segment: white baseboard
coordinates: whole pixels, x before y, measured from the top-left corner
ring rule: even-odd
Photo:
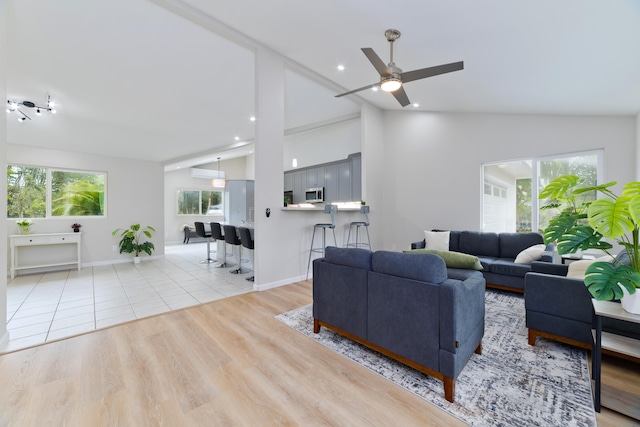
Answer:
[[[20,273],[25,274],[34,274],[48,272],[71,270],[75,270],[78,268],[71,265],[67,266],[64,265],[58,266],[39,268],[25,269],[16,272],[16,276],[20,275]],[[99,261],[97,262],[82,263],[81,268],[110,265],[120,264],[133,263],[133,257],[128,259],[126,258],[114,260]],[[151,256],[145,256],[141,257],[141,262],[143,263],[148,260],[164,259],[166,255],[155,255]],[[10,277],[10,271],[7,272],[7,277]]]
[[[258,285],[254,283],[254,291],[263,291],[290,284],[306,280],[306,276],[299,276],[297,277],[289,278],[281,280],[274,282]]]

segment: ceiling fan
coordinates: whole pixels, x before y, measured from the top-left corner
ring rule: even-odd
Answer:
[[[399,38],[401,34],[398,30],[392,29],[388,29],[385,33],[387,40],[390,44],[390,62],[385,65],[378,55],[370,48],[363,48],[361,49],[366,56],[380,75],[380,82],[372,84],[337,95],[335,97],[340,97],[364,90],[376,87],[380,87],[383,91],[390,92],[403,107],[410,104],[408,97],[402,84],[417,80],[463,69],[463,61],[415,70],[407,72],[403,72],[393,61],[393,44]]]

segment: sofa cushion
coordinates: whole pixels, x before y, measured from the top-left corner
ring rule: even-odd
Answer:
[[[424,253],[420,254],[409,254],[397,252],[383,251],[376,251],[372,257],[372,269],[374,272],[436,284],[440,284],[447,279],[447,272],[445,263],[443,259],[436,255]]]
[[[449,231],[449,246],[448,250],[450,251],[454,251],[461,252],[463,252],[459,250],[459,241],[461,232],[459,231],[453,231],[437,229],[433,229],[432,231],[436,232]]]
[[[449,251],[449,239],[450,235],[449,231],[425,231],[425,248],[428,249],[443,251]]]
[[[458,251],[461,252],[478,256],[499,257],[500,251],[500,245],[498,233],[488,232],[466,231],[462,231],[460,235]]]
[[[494,261],[489,267],[489,271],[495,274],[499,274],[509,276],[524,277],[526,273],[530,271],[530,265],[526,264],[516,264],[510,259],[501,258]]]
[[[444,260],[447,267],[450,268],[454,268],[478,270],[482,270],[484,268],[476,256],[453,251],[445,251],[429,249],[417,249],[403,252],[408,253],[431,253],[439,256]]]
[[[515,258],[514,262],[517,264],[525,264],[530,265],[533,261],[537,261],[541,259],[542,255],[546,248],[545,244],[536,244],[520,252]]]
[[[566,277],[580,279],[584,280],[587,268],[591,265],[596,262],[613,262],[613,257],[606,255],[596,259],[588,259],[573,261],[568,265],[567,273]]]
[[[325,248],[325,260],[334,264],[342,265],[367,270],[372,270],[372,258],[373,252],[369,250],[360,248],[341,248],[330,246]]]
[[[483,274],[479,271],[475,270],[455,268],[451,268],[447,267],[447,274],[449,279],[453,279],[457,280],[464,281],[472,277],[483,278]]]
[[[504,232],[499,234],[499,241],[500,249],[498,257],[505,258],[515,259],[520,252],[531,246],[539,244],[543,244],[543,237],[538,233],[533,232],[519,233],[512,233]]]
[[[479,256],[478,258],[482,266],[484,271],[489,271],[490,269],[491,264],[492,264],[499,258],[495,257],[491,257]]]

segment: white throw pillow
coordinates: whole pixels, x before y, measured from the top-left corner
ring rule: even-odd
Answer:
[[[429,249],[443,251],[449,251],[450,231],[434,232],[425,230],[425,249]]]
[[[566,277],[573,278],[583,279],[584,280],[587,268],[592,264],[596,262],[612,262],[613,258],[609,255],[605,255],[605,256],[595,259],[573,261],[569,263]]]
[[[545,250],[546,246],[543,244],[538,244],[530,247],[524,250],[519,253],[513,263],[522,264],[530,264],[534,261],[541,260],[542,254]]]

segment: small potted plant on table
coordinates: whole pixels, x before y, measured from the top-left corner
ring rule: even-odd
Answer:
[[[78,223],[75,223],[71,225],[71,229],[72,228],[74,232],[79,232],[82,225]]]
[[[20,227],[22,234],[28,234],[30,228],[33,224],[33,222],[29,219],[21,219],[23,220],[19,220],[15,223]]]

